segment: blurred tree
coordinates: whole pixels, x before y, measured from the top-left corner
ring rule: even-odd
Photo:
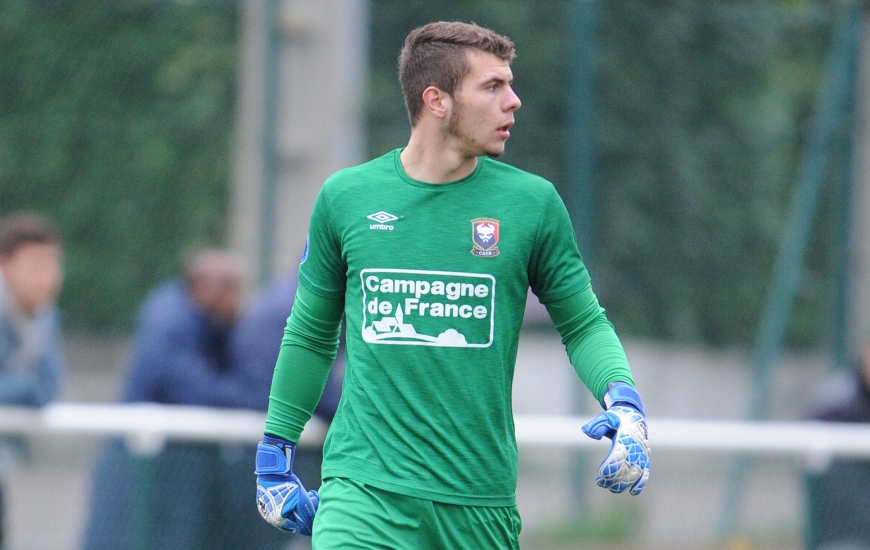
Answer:
[[[671,1],[609,0],[600,2],[598,26],[598,87],[595,154],[596,159],[593,280],[613,322],[625,334],[711,344],[751,345],[765,293],[798,158],[802,128],[813,108],[832,19],[830,10],[818,2],[774,2],[757,0]],[[524,101],[504,160],[549,178],[563,194],[569,193],[566,155],[568,74],[567,2],[480,1],[406,2],[374,0],[370,113],[371,151],[374,156],[404,143],[409,132],[394,67],[404,36],[414,27],[437,18],[479,22],[509,36],[516,42],[519,54],[513,66],[516,90]],[[830,295],[830,270],[821,238],[809,262],[805,287],[795,317],[791,342],[808,345],[824,339]]]
[[[793,183],[803,126],[814,105],[831,22],[830,15],[814,6],[801,8],[751,0],[699,4],[688,0],[654,3],[637,0],[620,0],[603,6],[599,176],[598,201],[602,271],[601,290],[615,316],[637,332],[660,337],[717,344],[751,343],[770,280],[771,265]],[[822,338],[830,299],[829,266],[821,256],[808,269],[809,294],[799,307],[791,340],[808,345]]]
[[[176,273],[182,255],[198,246],[224,242],[228,194],[233,98],[236,71],[237,7],[233,2],[181,2],[134,0],[97,0],[62,2],[11,0],[0,5],[0,214],[19,209],[41,210],[60,224],[65,238],[67,279],[61,299],[68,326],[97,328],[129,326],[133,311],[148,288],[161,278]]]
[[[751,344],[794,178],[804,125],[812,112],[833,13],[824,0],[603,1],[599,2],[595,197],[594,272],[596,289],[621,333],[712,344]],[[224,242],[229,191],[233,97],[237,61],[238,5],[235,1],[103,0],[82,1],[8,0],[0,3],[0,214],[22,208],[44,211],[61,224],[66,238],[68,278],[62,297],[69,326],[125,328],[145,291],[158,280],[176,272],[181,257],[193,247]],[[396,77],[396,59],[406,33],[416,26],[438,18],[474,21],[508,35],[516,42],[515,87],[524,102],[504,160],[552,180],[563,195],[569,192],[567,132],[570,36],[566,27],[568,0],[442,0],[373,0],[369,102],[370,154],[377,155],[407,142],[408,125]],[[791,342],[808,345],[824,342],[831,295],[827,215],[818,226],[791,332]]]

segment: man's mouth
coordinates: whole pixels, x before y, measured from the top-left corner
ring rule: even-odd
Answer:
[[[514,122],[510,122],[499,128],[498,127],[497,132],[501,138],[506,139],[510,137],[510,128],[513,126]]]

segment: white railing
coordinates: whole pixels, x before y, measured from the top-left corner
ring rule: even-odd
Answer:
[[[254,411],[154,404],[101,404],[57,402],[40,409],[17,407],[0,407],[0,434],[121,436],[127,439],[133,450],[145,454],[157,452],[166,440],[233,442],[256,442],[261,438],[265,423],[265,413]],[[805,421],[755,421],[699,420],[654,418],[648,420],[652,450],[687,450],[750,454],[786,454],[802,456],[815,465],[836,457],[870,457],[870,424],[852,424]],[[581,427],[590,418],[552,415],[517,415],[515,419],[517,441],[520,446],[548,446],[581,447],[608,444],[590,439],[582,433]],[[299,445],[320,445],[325,435],[327,427],[315,418],[306,427]]]
[[[254,442],[261,440],[265,424],[265,413],[251,410],[157,404],[153,403],[117,403],[107,404],[56,402],[39,409],[22,407],[0,407],[0,434],[47,435],[71,435],[116,436],[125,438],[130,449],[139,454],[156,454],[167,440],[208,441],[229,443]],[[314,417],[307,425],[299,444],[303,446],[322,444],[326,431],[326,425]]]

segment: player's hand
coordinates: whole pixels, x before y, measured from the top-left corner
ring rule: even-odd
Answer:
[[[598,486],[619,494],[628,488],[633,496],[640,494],[648,480],[650,469],[650,449],[648,441],[648,433],[643,406],[637,393],[630,385],[623,383],[612,383],[604,399],[605,411],[594,418],[581,428],[585,433],[596,440],[606,436],[612,440],[611,450],[600,465],[596,481]]]
[[[319,504],[319,498],[315,490],[306,491],[299,479],[292,471],[296,448],[295,444],[283,439],[265,435],[263,441],[258,444],[256,459],[257,491],[257,506],[260,513],[266,521],[276,527],[291,532],[297,532],[302,535],[311,536],[314,518]]]

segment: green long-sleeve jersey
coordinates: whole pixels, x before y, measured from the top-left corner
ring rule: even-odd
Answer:
[[[473,173],[462,180],[439,185],[416,181],[403,172],[398,149],[368,163],[338,172],[327,180],[315,201],[306,253],[299,270],[300,300],[290,318],[272,386],[266,431],[295,440],[325,380],[328,351],[341,310],[334,307],[324,323],[318,314],[343,303],[347,340],[345,377],[341,402],[325,443],[323,477],[345,476],[390,491],[448,503],[501,506],[515,504],[517,457],[511,402],[512,382],[520,330],[529,286],[550,311],[560,330],[575,368],[598,399],[612,380],[632,381],[621,345],[590,287],[590,279],[578,251],[567,211],[551,182],[483,156]],[[317,305],[306,313],[305,303]]]

